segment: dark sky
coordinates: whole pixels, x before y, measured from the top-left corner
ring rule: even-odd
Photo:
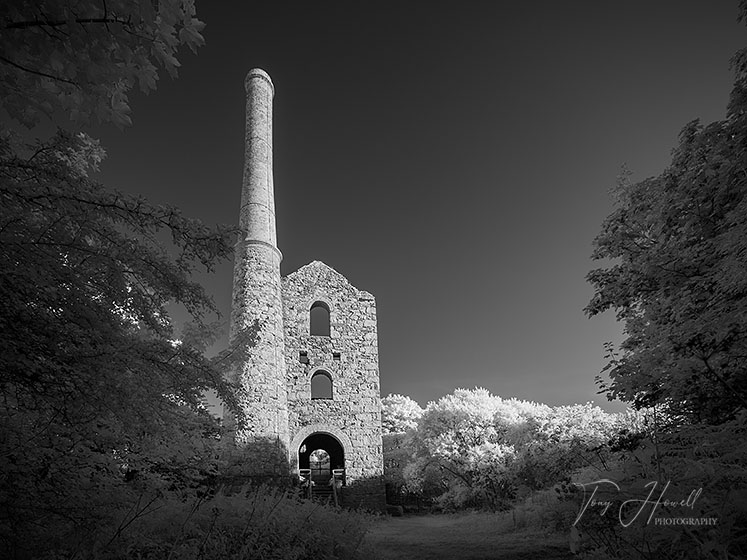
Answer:
[[[589,320],[581,312],[593,293],[584,278],[591,267],[592,240],[612,208],[609,191],[625,163],[639,180],[663,171],[682,125],[697,117],[706,123],[723,118],[732,80],[728,59],[747,39],[745,28],[736,22],[737,1],[521,2],[231,2],[202,2],[197,6],[207,44],[195,55],[185,51],[178,80],[163,77],[155,94],[131,96],[134,125],[123,132],[111,127],[94,130],[110,154],[100,176],[107,185],[181,208],[185,214],[212,223],[238,222],[244,138],[244,76],[251,67],[262,67],[275,83],[274,153],[277,225],[285,276],[311,260],[322,260],[378,299],[381,391],[407,394],[423,405],[459,387],[483,386],[496,394],[559,405],[592,400],[613,411],[596,390],[594,379],[604,365],[602,342],[622,339],[612,314]],[[227,317],[231,294],[231,263],[225,263],[214,276],[202,278]]]

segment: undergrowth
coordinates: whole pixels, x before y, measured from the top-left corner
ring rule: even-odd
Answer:
[[[253,560],[318,560],[322,558],[334,560],[362,560],[366,558],[361,543],[372,518],[370,514],[339,509],[301,499],[293,492],[266,486],[247,487],[232,495],[219,494],[211,497],[181,501],[170,499],[154,505],[144,514],[126,517],[107,535],[100,533],[98,538],[75,551],[57,552],[47,557],[107,560],[164,560]]]

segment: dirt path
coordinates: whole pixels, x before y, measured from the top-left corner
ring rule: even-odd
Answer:
[[[499,517],[488,514],[462,514],[458,515],[433,515],[384,518],[376,523],[368,533],[365,542],[374,552],[374,557],[383,560],[401,559],[406,560],[562,560],[573,558],[569,550],[567,538],[561,535],[548,535],[544,532],[533,529],[513,530],[509,527],[503,527]]]

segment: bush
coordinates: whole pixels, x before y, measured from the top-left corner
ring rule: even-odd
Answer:
[[[599,507],[590,506],[576,526],[582,535],[579,545],[580,554],[587,558],[638,559],[642,560],[722,559],[744,558],[747,553],[747,491],[747,474],[743,466],[747,459],[747,415],[741,412],[734,420],[715,426],[686,424],[662,429],[650,429],[634,438],[635,444],[626,445],[604,476],[589,472],[578,474],[575,479],[587,485],[587,492],[569,492],[567,498],[580,506],[594,488],[590,482],[604,478],[616,484],[602,483],[595,497],[598,503],[611,502],[610,511],[602,515]],[[650,492],[650,504],[640,505]],[[627,500],[633,500],[626,509],[621,505]],[[698,520],[711,520],[701,525]],[[681,524],[677,518],[686,518]],[[687,518],[695,521],[691,526]]]
[[[236,494],[197,498],[184,501],[165,499],[149,508],[139,517],[131,515],[109,531],[100,531],[84,550],[51,550],[44,559],[67,557],[102,560],[148,559],[191,560],[261,559],[266,560],[356,559],[365,557],[360,546],[371,518],[366,514],[333,508],[299,498],[295,492],[266,486],[246,487]]]

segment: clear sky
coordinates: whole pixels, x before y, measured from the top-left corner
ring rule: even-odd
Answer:
[[[131,96],[134,125],[123,132],[111,127],[93,130],[110,153],[99,178],[109,186],[143,195],[212,224],[238,222],[244,137],[244,76],[251,67],[262,67],[275,83],[274,153],[277,226],[285,276],[311,260],[322,260],[378,299],[381,391],[407,394],[423,405],[459,387],[483,386],[496,394],[559,405],[592,400],[611,411],[619,408],[597,395],[594,380],[604,365],[602,342],[622,340],[613,314],[588,320],[581,311],[593,294],[584,277],[591,268],[592,240],[612,208],[609,192],[625,163],[639,180],[663,171],[682,125],[698,117],[705,123],[723,118],[732,80],[728,59],[747,41],[747,29],[736,22],[737,1],[694,1],[370,2],[196,2],[207,44],[195,55],[185,51],[178,80],[163,77],[155,94]],[[231,295],[231,262],[202,278],[227,318]]]

